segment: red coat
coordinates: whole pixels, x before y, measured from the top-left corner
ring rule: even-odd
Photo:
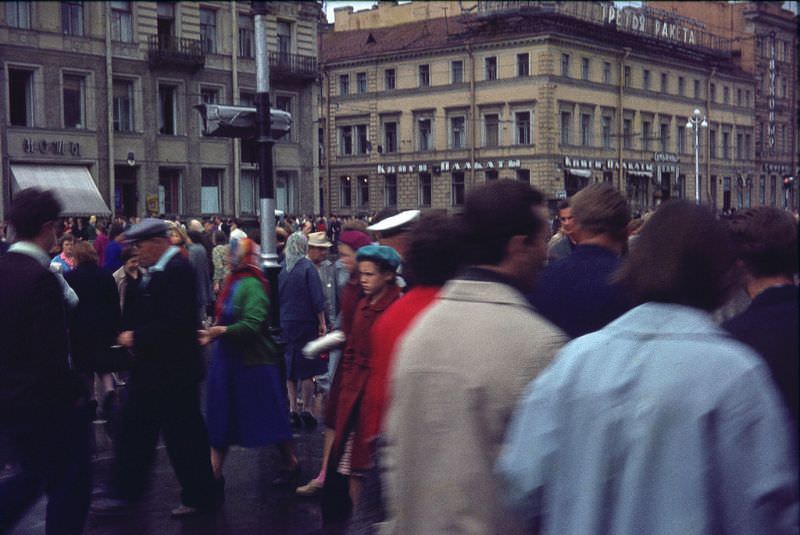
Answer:
[[[377,302],[370,304],[370,296],[364,296],[357,304],[343,354],[336,375],[341,378],[335,408],[335,437],[331,454],[331,459],[335,467],[343,452],[347,436],[351,430],[357,432],[352,455],[352,466],[355,471],[368,467],[370,462],[369,449],[365,437],[359,433],[357,428],[358,414],[370,371],[371,343],[370,336],[372,327],[377,318],[400,296],[400,288],[393,284]]]
[[[361,289],[357,276],[351,277],[340,292],[340,302],[341,328],[347,340],[349,338],[354,312],[361,296]],[[326,406],[325,424],[328,428],[335,429],[336,425],[336,409],[338,402],[342,374],[337,372],[334,377],[329,394]]]
[[[362,434],[369,445],[380,432],[390,395],[389,388],[390,374],[394,364],[395,348],[417,317],[435,301],[441,288],[428,286],[415,286],[405,295],[391,306],[375,323],[372,329],[372,353],[370,361],[370,373],[361,407],[357,433]]]

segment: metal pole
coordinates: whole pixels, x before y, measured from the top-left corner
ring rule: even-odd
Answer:
[[[700,184],[699,165],[699,132],[700,124],[695,119],[694,123],[695,143],[695,185],[696,189],[695,194],[695,199],[697,204],[701,204]]]
[[[260,223],[262,254],[261,255],[264,268],[277,267],[277,249],[275,223],[275,215],[276,204],[274,191],[273,168],[273,142],[270,135],[270,96],[269,60],[267,46],[267,2],[253,1],[252,8],[254,13],[256,76],[256,110],[259,176]]]

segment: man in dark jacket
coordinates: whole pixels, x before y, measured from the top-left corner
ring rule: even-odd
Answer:
[[[130,377],[128,402],[121,415],[119,434],[115,444],[115,457],[111,489],[112,499],[97,503],[93,508],[100,513],[123,509],[128,502],[142,498],[153,461],[159,432],[163,432],[168,455],[182,488],[181,505],[171,512],[175,517],[213,510],[217,504],[215,482],[211,470],[207,432],[199,407],[199,383],[205,375],[197,335],[198,328],[195,281],[191,265],[167,239],[167,223],[156,219],[146,219],[126,232],[127,239],[133,242],[141,265],[147,269],[138,287],[127,295],[122,331],[116,343],[133,350],[135,364]]]
[[[797,223],[789,212],[769,207],[760,207],[738,212],[731,222],[732,231],[737,247],[740,262],[744,269],[746,291],[753,301],[745,311],[722,324],[734,337],[753,348],[765,359],[796,427],[798,420],[799,386],[800,376],[798,334],[798,289],[794,282],[794,274],[798,271],[797,240]]]
[[[89,420],[86,407],[86,392],[80,380],[69,368],[67,334],[63,291],[55,275],[49,271],[50,251],[56,241],[55,229],[61,206],[52,192],[31,188],[20,192],[13,198],[9,219],[17,240],[0,260],[0,412],[0,443],[10,445],[10,458],[0,455],[0,464],[13,460],[18,462],[21,470],[17,475],[0,480],[0,534],[10,529],[39,495],[43,484],[48,497],[46,533],[78,534],[82,532],[88,509],[91,485],[89,457]]]

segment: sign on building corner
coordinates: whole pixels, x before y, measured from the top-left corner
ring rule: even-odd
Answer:
[[[63,140],[49,141],[43,138],[38,140],[31,138],[23,138],[23,151],[28,154],[33,154],[37,153],[44,154],[52,154],[60,156],[68,155],[77,157],[81,156],[80,151],[80,143],[76,142],[64,142]]]

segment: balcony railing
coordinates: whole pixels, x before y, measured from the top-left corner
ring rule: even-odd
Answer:
[[[288,53],[277,51],[269,51],[269,63],[272,74],[281,74],[306,79],[314,79],[318,74],[318,64],[315,57]]]
[[[203,68],[205,63],[205,55],[199,40],[195,40],[170,36],[150,35],[148,41],[148,57],[151,68],[171,68],[186,69],[193,71]]]

